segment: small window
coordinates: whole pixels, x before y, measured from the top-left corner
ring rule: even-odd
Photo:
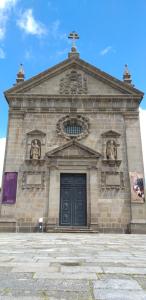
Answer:
[[[65,133],[67,133],[69,135],[78,135],[82,133],[83,131],[83,127],[79,124],[76,123],[78,122],[66,122],[68,123],[64,124],[64,129]]]

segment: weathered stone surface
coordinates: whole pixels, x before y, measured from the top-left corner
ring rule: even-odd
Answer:
[[[96,300],[128,300],[146,300],[146,292],[136,291],[118,290],[118,291],[110,289],[104,290],[98,289],[97,291],[97,288],[94,292],[94,296]]]
[[[145,235],[127,235],[77,234],[47,234],[43,233],[39,234],[18,234],[0,234],[0,299],[13,300],[19,299],[30,300],[62,300],[110,300],[146,300],[146,283],[145,276],[146,254],[146,240]]]
[[[94,67],[77,57],[76,59],[70,58],[27,81],[15,86],[6,92],[7,99],[10,107],[8,135],[4,172],[18,172],[17,197],[15,205],[1,205],[1,218],[6,218],[5,223],[0,219],[0,231],[17,231],[34,232],[38,231],[38,221],[41,216],[49,229],[56,230],[60,224],[60,211],[62,207],[60,203],[60,173],[86,174],[86,195],[84,199],[87,215],[84,223],[94,231],[123,233],[136,232],[146,233],[146,225],[142,222],[146,215],[146,202],[138,205],[131,202],[129,172],[135,172],[143,174],[143,167],[139,124],[138,109],[143,94],[131,85],[126,84]],[[31,150],[35,140],[39,149],[39,155],[32,157]],[[115,155],[107,155],[107,145],[114,145]],[[73,143],[67,148],[67,141],[73,141],[79,140],[79,145]],[[13,226],[9,223],[10,217],[14,218]],[[73,125],[75,130],[80,131],[73,134]],[[71,129],[71,133],[66,132]]]

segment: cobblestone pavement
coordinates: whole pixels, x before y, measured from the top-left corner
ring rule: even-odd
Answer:
[[[120,235],[87,234],[85,233],[81,234],[71,233],[67,234],[59,233],[55,234],[51,233],[20,234],[20,233],[7,234],[1,233],[0,236],[0,299],[11,300],[15,299],[38,300],[78,300],[146,300],[146,235]]]

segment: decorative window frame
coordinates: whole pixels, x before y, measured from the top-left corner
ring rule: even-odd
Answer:
[[[104,189],[115,189],[117,190],[124,189],[124,179],[123,172],[105,171],[107,172],[101,172],[101,188]],[[120,178],[120,182],[119,186],[118,184],[110,184],[110,185],[106,183],[107,174],[108,175],[117,175],[118,177],[118,174]]]
[[[57,134],[67,139],[68,140],[74,139],[79,140],[86,137],[89,133],[89,122],[88,118],[85,117],[80,115],[67,115],[62,118],[57,122],[56,127]],[[64,129],[64,125],[66,122],[73,121],[73,120],[77,122],[77,124],[81,126],[83,129],[83,130],[80,134],[76,135],[71,135],[66,133]]]
[[[31,171],[32,172],[28,171],[27,173],[27,171],[23,173],[22,178],[22,189],[30,189],[34,188],[39,189],[43,189],[45,186],[45,172],[41,172],[33,171],[35,172]],[[41,184],[28,184],[27,181],[27,175],[41,175]]]

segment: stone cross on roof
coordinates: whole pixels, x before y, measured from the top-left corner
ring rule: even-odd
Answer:
[[[74,31],[73,31],[69,34],[68,38],[71,39],[72,39],[72,46],[71,51],[73,52],[77,52],[77,50],[75,42],[78,38],[79,40],[79,36],[78,33],[77,33]]]

